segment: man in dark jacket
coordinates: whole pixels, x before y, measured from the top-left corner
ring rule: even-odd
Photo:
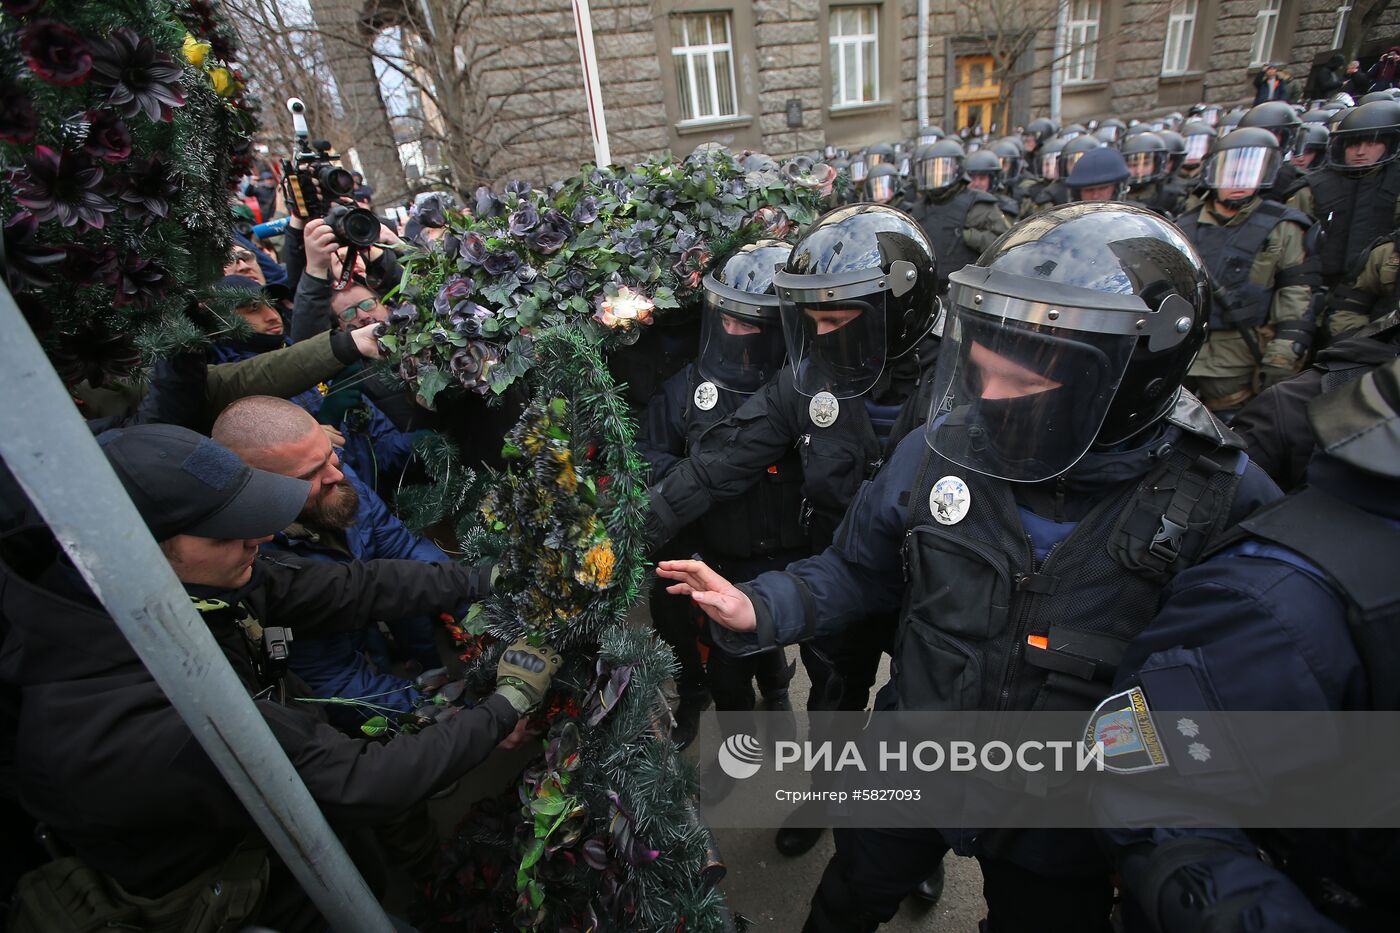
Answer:
[[[1395,710],[1400,707],[1395,664],[1400,648],[1393,558],[1400,544],[1400,365],[1393,361],[1309,403],[1307,419],[1318,445],[1306,487],[1246,519],[1209,559],[1179,575],[1168,588],[1160,613],[1126,651],[1116,690],[1140,689],[1144,710],[1307,711]],[[1287,931],[1380,931],[1400,928],[1393,886],[1400,858],[1393,813],[1379,813],[1373,828],[1284,830],[1187,829],[1117,830],[1105,834],[1115,851],[1128,899],[1124,910],[1125,930],[1160,933]],[[1256,804],[1270,802],[1275,784],[1315,769],[1335,772],[1339,763],[1326,741],[1297,743],[1290,770],[1253,760],[1248,795]],[[1118,775],[1103,790],[1103,806],[1132,791],[1134,775]],[[1218,775],[1191,775],[1206,785]]]
[[[1260,70],[1254,79],[1255,95],[1253,101],[1254,106],[1269,101],[1288,101],[1289,94],[1288,84],[1279,74],[1279,69],[1276,64],[1270,63]]]
[[[519,664],[523,644],[503,655],[496,694],[423,732],[380,744],[345,737],[295,700],[306,687],[280,669],[267,644],[280,625],[307,634],[356,628],[385,613],[482,597],[489,589],[485,571],[460,565],[397,561],[337,563],[260,558],[257,546],[297,516],[311,491],[308,481],[251,470],[214,441],[178,427],[151,425],[109,432],[100,438],[110,461],[199,612],[309,790],[341,834],[351,838],[376,824],[393,820],[485,759],[502,740],[514,745],[524,739],[522,715],[540,701],[559,657],[538,651],[540,663]],[[133,895],[157,897],[220,863],[246,839],[265,846],[245,810],[101,605],[43,527],[39,525],[5,535],[0,580],[0,680],[20,694],[15,754],[20,801],[31,816],[49,826],[58,842]],[[263,908],[247,921],[287,932],[325,929],[324,921],[275,857]]]
[[[1096,673],[1116,667],[1123,645],[1150,622],[1161,586],[1199,557],[1211,536],[1278,495],[1275,486],[1241,454],[1239,441],[1180,385],[1207,329],[1206,269],[1170,223],[1143,208],[1111,202],[1067,205],[1035,216],[951,278],[950,304],[926,428],[902,440],[881,472],[859,489],[829,549],[737,588],[699,562],[662,562],[658,572],[709,614],[717,643],[738,654],[839,631],[874,612],[899,612],[891,683],[876,705],[923,711],[1089,710],[1108,689]],[[874,931],[951,848],[981,861],[991,930],[1045,933],[1107,933],[1112,896],[1109,867],[1087,831],[1021,830],[982,834],[971,828],[910,827],[898,830],[837,830],[837,854],[825,871],[805,928],[810,933]],[[1039,654],[1028,645],[1093,642],[1092,655]]]

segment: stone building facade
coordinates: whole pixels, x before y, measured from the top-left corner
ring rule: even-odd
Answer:
[[[851,148],[913,138],[920,123],[922,96],[928,121],[952,132],[972,123],[1003,129],[1058,110],[1062,122],[1109,116],[1144,117],[1204,102],[1247,105],[1261,62],[1279,62],[1304,83],[1312,66],[1337,50],[1364,57],[1400,38],[1400,3],[1383,0],[978,0],[974,5],[957,0],[590,0],[601,86],[613,161],[626,164],[667,149],[682,155],[708,140],[785,156],[831,145]],[[563,176],[593,156],[570,0],[432,0],[450,6],[486,8],[475,29],[494,33],[502,48],[474,78],[481,101],[494,102],[492,116],[472,138],[476,178],[457,178],[458,188],[520,176],[544,182]],[[365,68],[347,52],[337,63],[337,81],[367,129],[356,136],[367,144],[384,119],[366,111]],[[393,174],[378,156],[367,171],[384,191],[398,187],[375,179],[375,172]],[[333,11],[356,0],[312,0],[314,9]],[[384,21],[383,8],[361,18],[362,30]]]

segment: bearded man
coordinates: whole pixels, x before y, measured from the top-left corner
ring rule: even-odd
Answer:
[[[261,547],[271,556],[286,552],[300,557],[336,561],[403,559],[437,562],[451,560],[440,548],[425,539],[410,534],[374,490],[341,461],[322,427],[302,408],[286,400],[261,395],[238,400],[223,411],[215,423],[212,436],[253,468],[306,480],[311,484],[307,501],[297,520]],[[391,648],[377,627],[296,642],[290,650],[289,667],[321,698],[359,699],[364,705],[331,705],[332,723],[354,732],[364,720],[387,710],[409,710],[417,697],[408,680],[392,673],[396,660],[421,670],[441,665],[430,618],[418,616],[383,620],[393,643]],[[453,613],[458,607],[443,605],[439,610]]]

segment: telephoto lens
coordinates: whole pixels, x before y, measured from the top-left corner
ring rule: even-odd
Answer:
[[[351,173],[342,167],[334,165],[323,165],[320,169],[318,175],[318,184],[327,199],[352,196],[355,186],[354,180]]]
[[[369,210],[337,203],[330,206],[325,215],[324,220],[331,228],[340,243],[361,248],[367,248],[377,243],[380,237],[380,223],[377,217]]]

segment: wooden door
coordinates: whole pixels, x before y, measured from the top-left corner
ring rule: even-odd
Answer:
[[[981,126],[985,133],[991,134],[993,123],[997,126],[998,132],[1004,132],[1006,107],[1001,100],[1001,89],[995,75],[994,57],[988,55],[968,55],[955,58],[955,83],[954,88],[955,124],[952,131]]]

